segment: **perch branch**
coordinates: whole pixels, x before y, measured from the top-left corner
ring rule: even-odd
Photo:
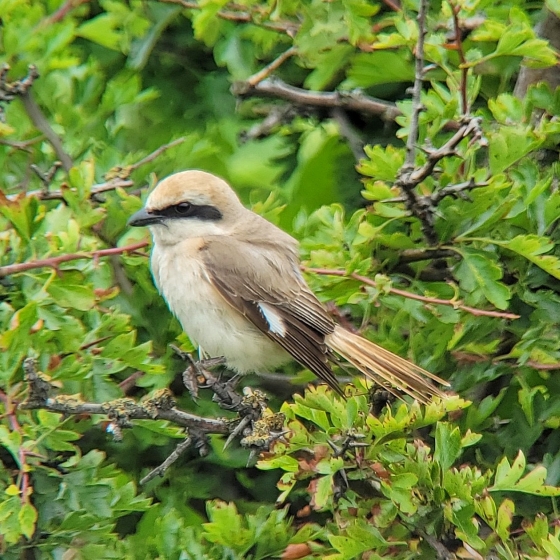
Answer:
[[[429,304],[446,305],[469,313],[476,316],[486,316],[507,319],[517,319],[521,316],[510,313],[473,308],[465,305],[459,300],[452,299],[450,300],[424,296],[392,287],[384,288],[388,293],[423,302]],[[326,275],[349,278],[356,280],[364,284],[377,288],[379,287],[377,283],[369,278],[355,273],[348,273],[344,270],[316,268],[303,266],[300,268],[305,272],[322,275]]]
[[[0,278],[34,269],[48,267],[58,269],[59,265],[65,262],[81,259],[87,259],[91,260],[101,257],[126,253],[130,253],[147,246],[148,242],[140,242],[122,247],[104,249],[85,253],[68,254],[42,259],[35,260],[22,263],[17,263],[0,267]]]
[[[233,437],[242,436],[241,445],[252,449],[252,454],[269,446],[271,442],[283,435],[282,427],[285,419],[283,414],[265,414],[267,398],[261,391],[247,391],[243,397],[234,392],[231,382],[221,383],[205,368],[221,362],[214,359],[195,362],[191,356],[174,348],[179,355],[190,362],[190,366],[202,375],[207,381],[221,407],[238,412],[240,417],[231,420],[201,417],[178,409],[171,393],[166,389],[158,391],[150,398],[140,402],[136,402],[129,398],[123,398],[101,404],[85,402],[75,395],[62,395],[53,397],[54,388],[44,376],[37,370],[34,358],[25,359],[23,366],[29,389],[27,400],[19,405],[21,409],[42,409],[66,415],[106,415],[111,421],[107,429],[117,439],[122,438],[122,429],[132,426],[131,420],[144,419],[156,419],[165,420],[186,429],[188,433],[184,440],[180,442],[166,460],[142,479],[142,485],[157,476],[162,476],[169,466],[178,460],[193,443],[203,456],[208,450],[206,439],[207,434],[229,434],[228,443]]]

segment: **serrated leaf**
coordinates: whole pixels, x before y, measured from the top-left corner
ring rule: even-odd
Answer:
[[[439,464],[443,473],[452,466],[461,453],[461,434],[458,427],[452,428],[450,424],[445,422],[438,422],[436,426],[434,461]]]
[[[520,450],[512,466],[506,457],[501,460],[496,469],[493,488],[500,489],[514,485],[521,477],[524,471],[526,463],[524,455]]]
[[[552,255],[542,255],[553,249],[554,245],[548,237],[530,234],[525,235],[519,235],[508,241],[489,241],[515,252],[532,262],[555,278],[560,279],[560,259]]]
[[[494,305],[499,309],[507,309],[511,293],[509,288],[499,281],[502,277],[503,271],[488,253],[464,247],[460,247],[458,250],[463,257],[463,261],[459,266],[457,272],[461,284],[467,291],[472,292],[477,288],[481,290],[485,297]]]
[[[515,505],[513,501],[509,499],[505,499],[498,509],[497,515],[496,532],[501,539],[506,543],[510,537],[510,532],[509,530],[513,519],[513,515],[515,512]]]

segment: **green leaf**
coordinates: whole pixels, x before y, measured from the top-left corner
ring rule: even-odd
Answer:
[[[449,423],[443,422],[438,422],[436,426],[435,443],[434,460],[440,467],[442,472],[447,471],[454,463],[460,455],[462,450],[461,445],[461,434],[458,427],[453,428]]]
[[[542,466],[537,466],[528,474],[521,479],[526,463],[524,455],[520,450],[517,457],[511,467],[506,457],[501,461],[496,470],[494,484],[487,489],[490,491],[509,491],[522,492],[535,495],[546,496],[556,496],[560,495],[560,488],[546,485],[544,484],[547,474],[546,468]]]
[[[405,55],[403,51],[399,53],[388,51],[377,51],[373,53],[355,55],[347,75],[347,79],[341,85],[342,89],[364,88],[379,84],[384,84],[398,82],[412,82],[414,79],[414,67],[409,57]]]
[[[508,542],[510,538],[510,529],[515,511],[515,505],[513,501],[509,499],[505,499],[498,509],[497,516],[496,532],[503,542]]]
[[[29,539],[33,536],[38,516],[37,510],[29,503],[25,502],[18,513],[18,518],[22,534]]]
[[[539,267],[555,278],[560,279],[560,258],[550,255],[542,255],[554,249],[554,245],[548,237],[528,234],[526,235],[519,235],[508,241],[490,241],[497,245],[506,248],[519,254]]]
[[[515,163],[539,147],[542,143],[542,139],[537,138],[530,128],[519,125],[517,126],[504,126],[492,133],[488,134],[489,143],[489,160],[491,173],[495,175],[510,168]]]
[[[47,292],[51,295],[55,302],[62,307],[69,308],[73,308],[82,311],[89,311],[95,304],[95,297],[92,288],[86,286],[67,284],[62,281],[53,281],[47,288]]]
[[[86,22],[81,24],[75,33],[79,36],[112,50],[121,51],[123,43],[121,33],[117,32],[120,23],[114,14],[107,13],[103,13]]]
[[[499,309],[507,309],[511,295],[511,290],[500,281],[504,272],[492,258],[493,254],[464,247],[459,247],[457,249],[464,259],[457,269],[457,276],[463,288],[471,293],[478,288],[489,301]]]
[[[524,454],[520,450],[512,466],[506,457],[503,458],[498,465],[495,473],[494,488],[501,488],[510,487],[516,483],[521,477],[525,469],[526,462]]]
[[[333,495],[333,475],[325,475],[327,476],[322,476],[317,479],[315,490],[312,497],[313,498],[312,502],[315,510],[320,511],[327,509],[328,504],[332,501]]]

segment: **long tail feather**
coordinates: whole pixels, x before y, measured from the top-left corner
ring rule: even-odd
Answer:
[[[416,365],[377,345],[358,335],[352,333],[340,326],[336,326],[334,332],[328,335],[325,340],[328,346],[368,378],[381,385],[396,396],[395,388],[426,404],[432,396],[444,397],[445,393],[433,384],[430,380],[444,386],[450,386],[447,382]]]

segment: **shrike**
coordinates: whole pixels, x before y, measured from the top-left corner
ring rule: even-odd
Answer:
[[[399,390],[423,402],[434,396],[444,397],[444,393],[429,380],[444,385],[449,385],[434,375],[335,323],[306,283],[300,271],[297,241],[262,217],[245,208],[226,182],[207,172],[192,170],[174,174],[161,181],[148,197],[145,207],[130,218],[129,226],[149,226],[153,237],[151,267],[156,286],[192,341],[197,343],[206,355],[213,357],[224,356],[228,366],[239,373],[273,369],[293,359],[309,369],[338,393],[342,393],[332,368],[341,358],[366,376],[397,396]]]

